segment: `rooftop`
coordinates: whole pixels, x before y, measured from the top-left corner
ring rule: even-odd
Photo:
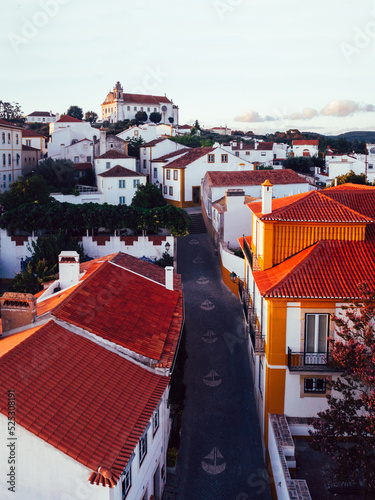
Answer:
[[[98,175],[102,177],[146,177],[146,176],[135,171],[124,167],[119,165],[116,165],[110,169]]]
[[[67,123],[71,122],[78,123],[85,123],[81,120],[80,120],[68,115],[65,115],[61,117],[56,123]]]
[[[228,186],[236,186],[261,185],[267,178],[274,184],[305,184],[307,183],[306,179],[290,169],[284,169],[282,170],[266,170],[244,171],[208,171],[206,175],[211,186],[215,187]]]
[[[168,168],[176,168],[174,169],[182,168],[186,168],[190,164],[208,154],[216,149],[213,147],[202,147],[200,148],[193,148],[191,149],[181,157],[168,164],[163,167]]]

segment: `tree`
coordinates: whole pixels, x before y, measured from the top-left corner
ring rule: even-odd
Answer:
[[[154,123],[160,123],[162,117],[161,113],[157,112],[151,112],[149,116],[150,121],[152,121]]]
[[[83,109],[75,105],[73,105],[69,107],[67,111],[67,115],[68,115],[79,120],[82,120],[83,118]]]
[[[14,123],[20,124],[24,123],[25,119],[21,108],[19,104],[15,102],[9,103],[11,102],[5,102],[0,100],[0,118],[6,121]]]
[[[174,123],[174,118],[173,117],[169,117],[168,120],[171,125]]]
[[[138,125],[147,121],[148,117],[147,113],[143,111],[138,111],[135,116],[136,125],[138,126]]]
[[[355,174],[353,170],[351,170],[351,171],[345,174],[337,176],[337,183],[338,185],[346,183],[360,184],[363,185],[372,185],[368,182],[367,182],[365,174]],[[332,181],[331,186],[335,186],[335,181],[336,180]]]
[[[286,169],[291,169],[297,172],[301,173],[310,174],[311,170],[314,165],[312,158],[308,157],[291,157],[284,160],[283,161],[283,167]]]
[[[166,206],[167,203],[161,192],[159,188],[151,183],[147,183],[144,185],[138,185],[136,192],[133,197],[131,205],[136,207],[143,208],[150,208]]]
[[[197,121],[197,118],[193,126],[198,130],[202,130],[201,129],[198,119]]]
[[[50,202],[49,189],[45,180],[40,176],[35,175],[29,179],[25,179],[21,177],[15,182],[11,184],[9,191],[4,192],[0,197],[0,203],[5,210],[12,210],[25,203],[38,203],[42,204]]]
[[[318,417],[313,422],[314,431],[310,433],[312,437],[312,447],[329,455],[335,459],[337,478],[344,479],[352,478],[358,471],[364,482],[367,492],[375,493],[375,339],[374,335],[375,299],[375,293],[369,289],[368,285],[364,283],[358,286],[360,300],[351,305],[341,307],[345,312],[333,317],[336,328],[338,339],[332,341],[332,356],[335,363],[344,371],[344,375],[328,384],[334,392],[327,395],[328,409],[318,413]]]
[[[126,141],[128,141],[128,152],[129,156],[139,158],[139,152],[140,148],[145,142],[143,138],[141,137],[136,138],[134,137],[132,138],[128,137],[127,136]]]
[[[44,178],[48,185],[53,189],[61,189],[65,191],[71,190],[75,184],[75,166],[72,161],[64,159],[53,160],[52,158],[47,158],[47,159],[40,161],[35,170],[35,175],[38,175]]]
[[[98,114],[93,111],[87,111],[84,118],[86,122],[95,123],[98,119]],[[73,116],[72,114],[71,116]]]

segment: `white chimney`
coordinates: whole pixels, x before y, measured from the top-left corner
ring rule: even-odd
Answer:
[[[75,251],[62,251],[59,256],[59,276],[60,288],[64,289],[73,285],[77,284],[79,280],[79,254]]]
[[[240,148],[242,151],[243,147],[243,142],[240,142]]]
[[[172,266],[168,266],[166,267],[165,268],[165,285],[166,289],[171,290],[173,290],[173,273],[174,269]]]
[[[338,184],[338,180],[336,176],[334,183],[335,186],[339,185]]]
[[[264,214],[268,214],[272,212],[272,190],[273,184],[267,179],[262,185],[262,213]]]

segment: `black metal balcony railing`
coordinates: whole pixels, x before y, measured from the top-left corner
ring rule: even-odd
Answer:
[[[288,367],[290,371],[307,371],[316,372],[339,371],[343,371],[334,363],[330,353],[321,353],[299,352],[294,352],[288,346]]]
[[[265,354],[265,348],[264,337],[261,332],[258,328],[258,324],[257,317],[255,309],[249,309],[249,324],[250,336],[254,351],[255,354]]]

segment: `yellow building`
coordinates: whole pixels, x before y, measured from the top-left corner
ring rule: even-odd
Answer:
[[[293,431],[306,436],[308,428],[308,419],[327,407],[326,396],[326,380],[337,375],[330,363],[330,340],[334,335],[334,325],[331,319],[331,314],[338,314],[343,304],[358,298],[358,284],[365,281],[375,290],[375,188],[350,184],[272,200],[272,184],[267,181],[263,185],[262,202],[248,203],[252,220],[252,237],[241,238],[240,243],[245,255],[244,284],[241,291],[249,337],[250,360],[254,382],[257,406],[266,449],[268,445],[268,427],[270,414],[282,414],[295,423]]]

